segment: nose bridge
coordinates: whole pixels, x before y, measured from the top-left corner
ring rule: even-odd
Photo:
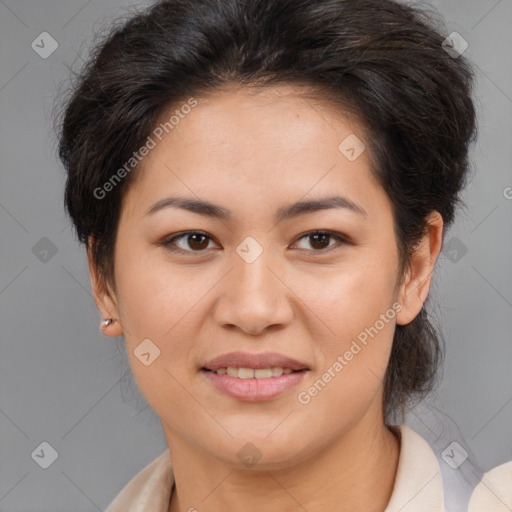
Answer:
[[[235,278],[239,282],[241,294],[246,289],[254,295],[261,293],[270,293],[276,286],[274,274],[270,271],[269,267],[272,268],[272,263],[271,250],[268,249],[264,250],[260,245],[256,246],[254,242],[250,241],[246,241],[239,245],[236,252],[239,259],[236,263]]]
[[[279,265],[270,249],[266,250],[255,238],[247,237],[236,249],[233,262],[235,267],[232,271],[223,291],[217,310],[217,321],[221,324],[233,324],[245,331],[258,332],[271,325],[287,323],[290,319],[292,312],[287,300],[286,289],[276,275]]]
[[[275,295],[283,291],[279,289],[276,277],[270,269],[272,266],[277,267],[276,261],[272,262],[272,249],[265,248],[254,238],[250,236],[240,243],[236,250],[237,256],[235,257],[236,267],[234,274],[234,287],[237,298],[243,304],[244,301],[248,301],[252,304],[252,308],[256,308],[271,307],[273,301],[277,298]]]

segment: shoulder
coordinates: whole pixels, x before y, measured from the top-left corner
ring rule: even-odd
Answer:
[[[511,461],[494,468],[486,472],[479,483],[475,488],[471,496],[469,505],[468,512],[502,512],[509,512],[512,508],[512,461]]]
[[[392,426],[394,432],[399,432],[400,438],[400,453],[394,487],[390,500],[385,512],[444,512],[443,486],[441,472],[437,458],[429,444],[422,436],[406,425]]]
[[[105,512],[145,512],[149,510],[156,512],[167,512],[170,497],[174,480],[169,451],[167,449],[141,470],[126,484],[109,505]]]

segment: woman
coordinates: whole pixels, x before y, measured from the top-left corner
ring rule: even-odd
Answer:
[[[446,228],[450,226],[469,165],[468,150],[476,135],[472,67],[422,10],[388,0],[160,0],[119,26],[99,44],[65,105],[59,153],[68,173],[65,201],[80,241],[86,244],[94,297],[104,319],[101,332],[110,337],[124,336],[134,376],[143,394],[160,418],[168,449],[129,482],[108,507],[108,511],[164,512],[245,510],[444,511],[443,488],[438,461],[426,441],[402,423],[405,407],[431,390],[441,356],[440,339],[428,319],[425,303]]]

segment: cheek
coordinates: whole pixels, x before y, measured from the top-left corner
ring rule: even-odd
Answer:
[[[142,250],[127,251],[126,247],[137,247],[141,242],[134,243],[120,237],[119,249],[116,255],[116,282],[119,294],[118,308],[122,323],[127,352],[135,379],[146,399],[154,406],[162,399],[165,389],[166,401],[173,403],[172,396],[180,393],[168,371],[174,367],[181,369],[175,362],[186,359],[185,350],[191,349],[183,334],[188,315],[195,302],[191,289],[186,283],[183,272],[170,272],[171,267],[155,260],[150,260]]]
[[[334,404],[342,410],[351,410],[355,417],[367,409],[383,382],[392,346],[397,310],[395,303],[395,282],[397,269],[391,257],[387,266],[380,258],[365,259],[360,257],[357,264],[347,266],[346,271],[340,267],[328,280],[315,280],[317,285],[303,288],[301,297],[319,317],[320,332],[314,337],[322,357],[313,380],[307,383],[310,388],[304,388],[303,402],[315,401],[314,409],[325,409],[325,415]]]
[[[164,249],[149,249],[140,248],[129,253],[122,248],[130,245],[127,239],[125,244],[119,243],[119,250],[116,262],[116,280],[118,286],[124,325],[128,327],[128,332],[135,336],[154,337],[159,340],[169,331],[178,320],[186,315],[193,305],[200,291],[197,286],[191,286],[190,281],[191,271],[185,271],[167,261],[164,254]],[[131,247],[137,247],[141,245],[140,240],[132,242]]]
[[[357,258],[357,261],[319,272],[314,275],[296,275],[294,291],[318,318],[318,323],[328,335],[327,350],[339,349],[345,345],[348,340],[355,339],[359,333],[372,326],[392,307],[395,299],[395,290],[396,270],[392,264],[386,266],[364,258]],[[380,321],[378,325],[380,331],[389,336],[393,329],[389,316],[394,319],[394,312],[391,310],[383,327]]]
[[[334,429],[346,428],[354,424],[367,412],[382,390],[386,371],[392,346],[396,317],[392,293],[393,287],[389,285],[387,279],[378,280],[365,278],[352,275],[345,280],[341,278],[333,283],[334,288],[330,288],[330,297],[325,302],[322,318],[330,328],[323,337],[317,337],[317,347],[323,354],[314,374],[299,391],[297,408],[304,414],[305,421],[314,424],[320,417],[326,429],[328,424]]]

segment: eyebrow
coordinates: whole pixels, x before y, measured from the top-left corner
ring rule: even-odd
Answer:
[[[339,208],[347,209],[363,217],[367,217],[367,213],[364,208],[345,197],[339,196],[328,197],[297,202],[280,208],[276,211],[275,218],[276,221],[286,220],[321,210]],[[146,211],[145,215],[147,216],[169,207],[180,208],[201,215],[226,220],[231,220],[232,216],[231,211],[219,205],[207,201],[181,197],[167,197],[155,203]]]

